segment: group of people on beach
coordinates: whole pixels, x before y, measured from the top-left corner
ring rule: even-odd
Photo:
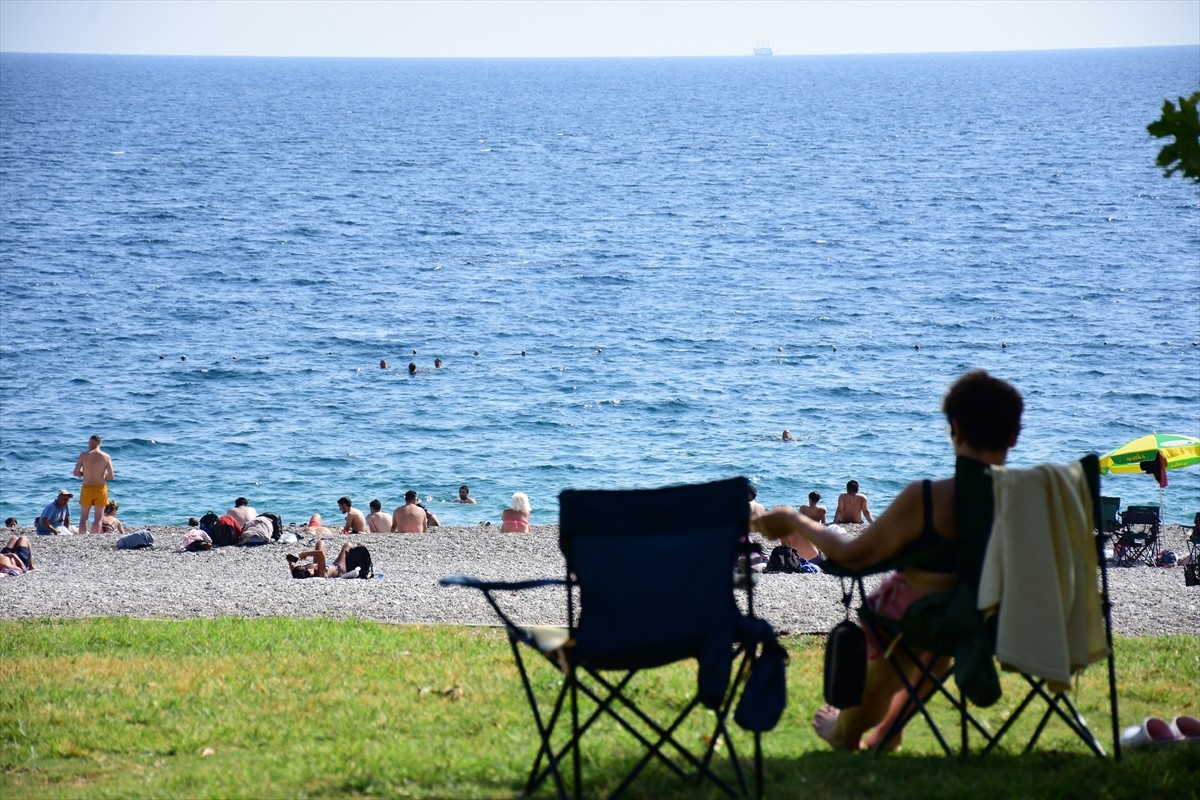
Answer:
[[[817,491],[811,492],[807,506],[783,506],[767,511],[751,497],[750,528],[768,539],[790,543],[805,557],[827,556],[849,570],[860,570],[889,559],[914,542],[923,541],[942,554],[919,568],[908,567],[889,574],[867,601],[880,615],[898,620],[915,600],[946,590],[956,583],[955,478],[910,483],[876,520],[856,481],[850,481],[838,499],[833,523],[869,524],[857,537],[846,537],[826,523],[827,512]],[[953,382],[942,402],[954,455],[990,466],[1004,465],[1021,429],[1023,398],[1011,384],[975,369]],[[875,641],[868,632],[868,664],[866,686],[861,705],[842,710],[822,705],[812,721],[817,734],[836,748],[854,750],[874,744],[903,707],[904,693],[895,671],[880,657],[885,643]],[[370,516],[355,509],[349,497],[339,498],[338,507],[345,516],[344,533],[388,532],[421,533],[438,520],[418,502],[417,492],[411,491],[389,517],[376,499],[370,503]],[[105,482],[113,476],[112,460],[100,449],[101,438],[94,435],[76,463],[75,474],[83,479],[81,529],[93,511],[92,531],[99,534],[109,502]],[[353,546],[348,542],[331,562],[323,541],[313,549],[286,559],[294,577],[338,577],[348,572],[347,558]],[[0,553],[0,572],[11,576],[34,568],[27,537],[12,537]],[[73,494],[64,488],[38,519],[38,531],[51,533],[69,524],[68,504]],[[528,532],[530,500],[517,492],[502,516],[501,531]],[[249,523],[258,513],[241,497],[229,513]],[[468,486],[461,486],[457,503],[473,503]],[[309,527],[321,526],[316,515]]]

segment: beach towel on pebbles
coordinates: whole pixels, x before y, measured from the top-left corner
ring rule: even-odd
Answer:
[[[136,549],[154,546],[154,535],[148,530],[142,530],[123,535],[116,540],[116,547],[119,549]]]
[[[212,548],[212,541],[208,533],[201,529],[197,528],[189,531],[183,538],[182,549],[193,552],[197,551],[208,550]]]
[[[238,536],[237,544],[241,546],[249,546],[265,544],[272,541],[273,527],[272,520],[265,516],[260,516],[245,525]]]

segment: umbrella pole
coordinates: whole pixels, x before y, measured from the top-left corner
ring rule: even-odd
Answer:
[[[1166,523],[1165,518],[1164,495],[1163,488],[1160,483],[1159,490],[1160,499],[1159,518],[1159,525],[1160,529],[1159,538],[1159,545],[1161,549],[1165,549],[1165,531]]]

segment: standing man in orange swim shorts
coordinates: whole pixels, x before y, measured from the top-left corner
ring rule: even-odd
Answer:
[[[98,435],[91,435],[88,450],[80,454],[75,465],[73,475],[83,478],[80,496],[81,513],[80,522],[81,533],[86,530],[89,508],[94,508],[94,520],[90,529],[93,534],[101,534],[101,522],[108,500],[106,481],[115,477],[110,456],[101,450],[102,437]]]

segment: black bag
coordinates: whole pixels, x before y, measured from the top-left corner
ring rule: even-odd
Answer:
[[[219,518],[214,512],[210,511],[199,519],[198,525],[201,530],[211,535],[213,528],[219,520]]]
[[[1200,561],[1194,555],[1184,569],[1185,586],[1200,586]]]
[[[787,545],[778,545],[771,552],[765,572],[770,573],[782,572],[787,573],[800,573],[802,564],[800,557],[795,549]]]
[[[778,642],[773,634],[764,642],[762,652],[757,659],[743,689],[734,714],[735,722],[744,730],[761,732],[773,730],[786,707],[787,700],[786,685],[787,652]]]
[[[259,515],[269,518],[272,522],[272,535],[271,537],[273,541],[278,541],[282,535],[283,531],[283,524],[280,516],[272,513],[266,513]]]
[[[364,579],[368,579],[373,577],[373,569],[371,556],[367,548],[362,545],[356,545],[350,549],[346,556],[346,567],[348,572],[358,568],[359,572],[358,577]]]
[[[840,709],[861,705],[866,680],[867,659],[865,634],[859,626],[847,619],[835,626],[829,633],[825,654],[824,669],[824,698],[827,703]]]

